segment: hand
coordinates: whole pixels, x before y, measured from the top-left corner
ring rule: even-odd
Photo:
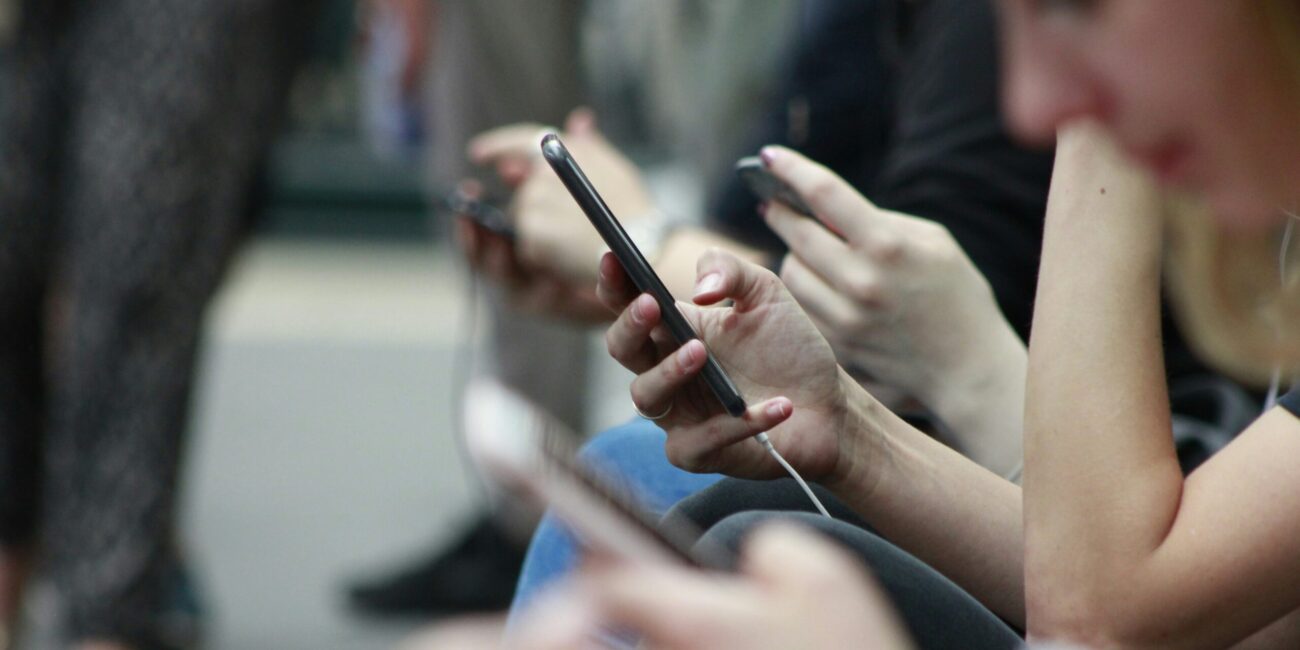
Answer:
[[[516,255],[514,242],[466,218],[458,218],[455,225],[455,238],[472,270],[479,273],[506,292],[509,304],[520,312],[560,318],[581,323],[601,323],[610,321],[613,315],[596,297],[594,283],[578,283],[546,271],[526,268]],[[467,181],[461,184],[461,192],[474,198],[481,192],[475,182]]]
[[[780,277],[831,345],[843,365],[866,371],[874,380],[909,393],[946,420],[958,420],[953,403],[976,396],[982,387],[997,386],[1015,394],[997,403],[1009,403],[1012,413],[1022,410],[1025,348],[1001,313],[989,285],[945,227],[932,221],[878,208],[832,172],[791,150],[768,146],[762,155],[770,170],[800,194],[823,223],[799,215],[777,201],[766,207],[766,221],[790,248]],[[1010,437],[1018,437],[1019,427],[1011,427]],[[1000,420],[1008,420],[1004,408]]]
[[[606,305],[622,312],[605,336],[611,356],[638,375],[631,387],[633,402],[642,413],[669,413],[656,422],[667,431],[666,455],[673,464],[694,472],[716,471],[745,478],[770,478],[783,475],[782,470],[751,437],[766,430],[777,450],[809,480],[835,479],[846,472],[854,457],[847,432],[846,376],[839,371],[829,346],[773,273],[715,249],[699,259],[695,303],[676,305],[701,338],[679,347],[661,324],[660,306],[649,294],[639,295],[612,253],[601,259],[597,294]],[[742,418],[729,416],[698,374],[707,360],[706,343],[750,404]],[[730,306],[714,306],[729,299],[735,302]]]
[[[477,164],[494,166],[499,176],[516,191],[510,210],[518,233],[517,248],[520,259],[527,267],[582,282],[594,282],[592,263],[607,247],[558,178],[540,160],[539,143],[545,128],[533,123],[503,127],[478,135],[469,145],[469,157]],[[577,108],[568,117],[563,135],[564,143],[613,212],[625,222],[651,214],[654,206],[637,169],[598,132],[592,111]]]
[[[571,584],[556,590],[523,615],[518,629],[506,646],[537,650],[584,647],[603,629],[625,629],[642,637],[642,647],[694,649],[733,648],[765,649],[862,647],[895,650],[912,647],[882,594],[858,563],[833,544],[793,526],[778,524],[759,529],[745,546],[738,575],[712,574],[668,566],[632,566],[605,560],[590,561]]]

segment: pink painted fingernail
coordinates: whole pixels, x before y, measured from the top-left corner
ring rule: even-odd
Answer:
[[[695,288],[695,295],[697,296],[715,291],[721,288],[722,284],[722,276],[718,273],[714,272],[706,275],[699,280]]]
[[[766,167],[771,167],[779,156],[779,149],[772,146],[765,146],[760,151],[760,158]]]

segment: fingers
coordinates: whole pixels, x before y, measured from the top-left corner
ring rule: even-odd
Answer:
[[[598,267],[597,296],[599,300],[614,312],[622,312],[640,293],[627,275],[621,264],[612,252],[606,252],[601,255]]]
[[[844,548],[827,537],[788,522],[765,524],[752,534],[743,547],[740,562],[740,572],[752,577],[792,606],[798,607],[802,603],[814,603],[825,625],[836,630],[821,629],[828,637],[863,641],[863,647],[901,648],[912,647],[900,620],[879,585],[860,562]]]
[[[633,382],[630,389],[634,406],[642,413],[650,415],[667,412],[673,403],[675,394],[696,377],[707,361],[708,353],[703,343],[698,340],[691,340],[682,345],[673,353],[649,370],[640,374]],[[640,302],[640,299],[633,305],[633,311]]]
[[[840,293],[857,302],[870,304],[878,301],[881,286],[872,270],[875,257],[854,249],[815,222],[799,215],[782,205],[773,203],[766,211],[765,218],[770,227],[787,243],[791,252],[804,268],[813,272]],[[892,239],[892,235],[877,234],[873,238],[880,240]],[[881,243],[873,240],[872,245]]]
[[[755,592],[733,578],[715,576],[672,567],[622,564],[591,573],[583,577],[584,586],[600,604],[604,620],[615,625],[635,630],[645,636],[647,647],[717,647],[717,641],[698,637],[702,632],[731,627],[734,622],[747,620],[750,613],[762,611]]]
[[[672,464],[688,471],[697,472],[716,471],[715,460],[721,450],[778,426],[793,414],[793,404],[787,397],[776,397],[748,407],[742,416],[738,418],[722,413],[681,431],[676,435],[671,435],[665,445],[665,453]]]
[[[458,217],[455,223],[455,238],[471,269],[481,272],[498,282],[515,282],[522,272],[510,240],[465,217]]]
[[[760,156],[767,167],[774,175],[788,184],[798,193],[828,227],[852,242],[870,235],[869,231],[880,212],[850,185],[830,170],[785,147],[767,146],[762,149]]]
[[[562,582],[547,589],[519,613],[517,623],[507,628],[504,638],[498,638],[498,644],[484,647],[507,648],[514,650],[559,650],[589,646],[592,634],[602,625],[598,596],[589,586],[585,589],[575,581],[566,583]]]
[[[485,164],[504,156],[520,156],[531,157],[539,148],[542,136],[551,129],[536,123],[519,123],[491,129],[472,138],[467,145],[467,153],[471,161],[477,164]]]
[[[769,585],[799,588],[812,584],[822,586],[844,580],[850,576],[865,575],[859,564],[842,548],[823,536],[793,523],[784,522],[765,525],[754,532],[745,542],[740,559],[740,569],[742,573],[752,576]]]
[[[572,136],[583,137],[597,133],[596,113],[587,106],[575,108],[566,118],[564,130],[567,136]]]
[[[694,303],[702,305],[711,305],[727,299],[735,300],[737,310],[742,311],[766,301],[782,289],[779,280],[767,269],[755,264],[745,262],[730,253],[715,248],[708,251],[697,261],[697,282],[694,294]]]
[[[471,140],[466,150],[471,161],[478,165],[493,165],[497,174],[507,186],[515,187],[523,183],[531,174],[540,153],[540,142],[544,134],[548,132],[548,128],[538,124],[527,123],[501,127],[484,132]]]
[[[659,306],[653,297],[644,293],[631,303],[619,316],[606,332],[606,343],[609,354],[624,367],[639,374],[654,368],[658,361],[658,348],[651,339],[651,331],[659,324],[661,315]],[[658,413],[663,409],[653,410],[642,409],[642,413]]]
[[[865,306],[852,300],[807,265],[802,258],[789,253],[783,261],[780,276],[790,293],[816,324],[827,326],[822,331],[823,336],[833,341],[862,329],[868,319],[863,313]]]

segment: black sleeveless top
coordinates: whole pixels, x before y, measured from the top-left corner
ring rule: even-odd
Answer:
[[[1300,417],[1300,385],[1292,388],[1289,392],[1279,398],[1277,403],[1298,417]]]

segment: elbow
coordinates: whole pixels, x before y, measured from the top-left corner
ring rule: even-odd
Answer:
[[[1084,588],[1072,590],[1062,589],[1043,589],[1026,592],[1027,638],[1032,641],[1051,641],[1071,643],[1093,648],[1166,648],[1186,646],[1188,639],[1179,639],[1168,618],[1163,617],[1138,603],[1128,594]]]
[[[1083,589],[1059,588],[1039,581],[1027,580],[1026,589],[1026,638],[1031,641],[1052,641],[1081,644],[1087,647],[1115,647],[1113,636],[1108,630],[1109,622],[1104,612],[1097,604],[1097,599],[1088,596]]]

